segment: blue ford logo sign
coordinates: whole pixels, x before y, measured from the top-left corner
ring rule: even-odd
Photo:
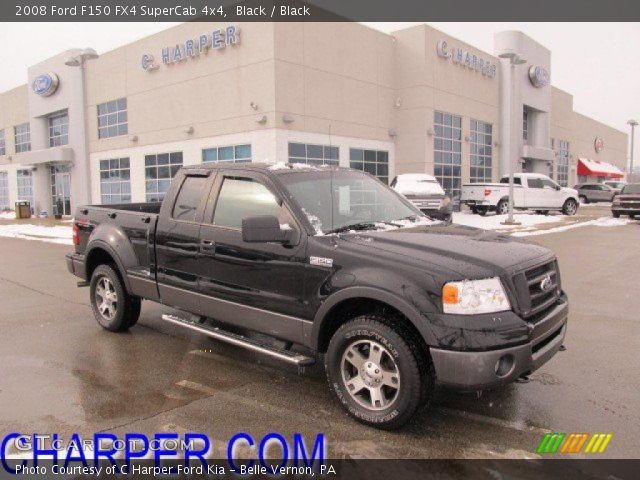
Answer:
[[[40,75],[36,77],[32,84],[32,90],[37,94],[43,96],[49,96],[53,94],[57,89],[59,84],[59,80],[58,76],[54,73],[46,73]]]
[[[531,66],[528,72],[529,78],[532,85],[537,88],[541,88],[548,85],[550,82],[550,75],[548,71],[544,68],[540,66]]]

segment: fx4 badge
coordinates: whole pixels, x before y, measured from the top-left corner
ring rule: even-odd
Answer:
[[[327,267],[332,267],[333,263],[333,259],[320,257],[311,256],[310,259],[310,263],[311,265]]]

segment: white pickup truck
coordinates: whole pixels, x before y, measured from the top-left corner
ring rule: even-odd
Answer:
[[[574,215],[577,211],[579,203],[578,192],[574,189],[562,187],[545,175],[534,173],[516,173],[514,177],[514,209],[528,209],[545,214],[552,210],[562,211],[564,215]],[[469,206],[473,213],[484,215],[489,211],[494,211],[498,214],[508,214],[509,182],[509,177],[505,176],[497,183],[479,183],[463,184],[461,194],[461,202]]]

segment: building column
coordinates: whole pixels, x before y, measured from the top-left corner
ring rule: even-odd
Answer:
[[[34,205],[32,206],[35,214],[38,215],[45,210],[49,215],[53,215],[51,200],[50,170],[48,165],[41,164],[34,168],[32,172],[33,198]]]

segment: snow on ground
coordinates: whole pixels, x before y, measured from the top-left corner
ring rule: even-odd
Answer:
[[[513,232],[512,236],[524,237],[525,236],[531,236],[561,232],[586,226],[609,227],[614,227],[628,224],[634,221],[628,218],[601,217],[601,218],[596,219],[583,222],[579,222],[543,230]]]
[[[16,218],[15,213],[14,211],[2,211],[4,212],[0,212],[0,219],[14,219]]]
[[[490,230],[497,230],[528,229],[535,226],[547,223],[556,223],[563,220],[562,215],[554,215],[552,214],[546,215],[519,213],[514,214],[514,220],[520,223],[520,225],[501,225],[506,219],[508,215],[491,215],[483,216],[466,212],[453,212],[453,223],[463,225]]]
[[[39,240],[54,243],[68,245],[72,245],[72,228],[69,226],[55,226],[51,227],[29,224],[24,224],[20,223],[16,224],[0,225],[0,236],[4,237],[15,238],[30,240]]]

